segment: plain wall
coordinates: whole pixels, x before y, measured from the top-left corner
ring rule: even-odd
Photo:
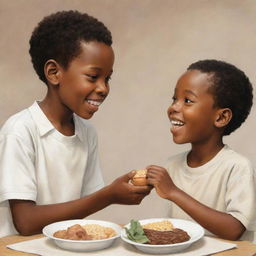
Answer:
[[[252,83],[255,84],[256,42],[256,1],[252,0],[141,0],[53,0],[49,1],[29,0],[0,0],[0,29],[1,33],[0,46],[0,126],[11,115],[29,106],[36,100],[43,99],[46,91],[44,84],[39,81],[33,69],[28,52],[28,43],[32,30],[43,17],[54,12],[62,10],[76,9],[94,16],[105,23],[112,32],[116,59],[111,84],[111,93],[100,109],[91,120],[98,131],[101,161],[104,178],[107,184],[124,173],[132,169],[142,168],[150,164],[163,165],[168,157],[179,152],[189,149],[189,145],[175,145],[169,132],[170,126],[166,113],[171,100],[176,82],[180,75],[184,72],[188,65],[200,59],[220,59],[234,64],[245,72],[249,77]],[[113,205],[89,217],[108,220],[120,223],[127,223],[132,218],[163,217],[166,213],[166,202],[158,197],[154,191],[138,206],[129,206]],[[255,106],[243,126],[224,140],[232,148],[248,157],[255,165],[256,161],[255,148]]]

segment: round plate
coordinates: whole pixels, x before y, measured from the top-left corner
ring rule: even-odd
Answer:
[[[140,224],[142,225],[150,223],[157,222],[165,220],[169,220],[173,225],[176,228],[182,229],[188,233],[190,237],[190,240],[180,243],[161,245],[153,245],[137,243],[127,238],[126,232],[124,228],[123,228],[121,232],[121,236],[122,240],[134,246],[139,250],[146,253],[153,254],[161,254],[174,253],[179,252],[187,248],[193,243],[197,241],[204,236],[204,229],[198,224],[187,220],[167,218],[155,218],[153,219],[149,219],[139,220]],[[128,228],[129,228],[131,224],[128,224],[124,226]]]
[[[67,250],[84,252],[100,250],[110,247],[113,244],[114,240],[120,237],[121,227],[118,225],[114,223],[106,221],[96,220],[91,220],[79,219],[77,220],[70,220],[52,223],[43,228],[43,234],[54,241],[56,245],[63,249]],[[117,235],[113,237],[107,239],[99,240],[72,240],[57,238],[52,235],[56,232],[56,231],[66,229],[71,226],[76,224],[80,224],[82,226],[88,224],[97,224],[103,226],[112,228],[116,231]]]

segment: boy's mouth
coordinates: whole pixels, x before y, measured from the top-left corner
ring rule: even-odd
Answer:
[[[170,130],[173,135],[177,135],[177,132],[179,132],[185,124],[183,121],[176,119],[171,119],[170,122],[171,120],[171,125],[172,125]]]
[[[87,105],[86,107],[88,111],[93,113],[97,111],[98,111],[99,107],[102,103],[105,100],[103,99],[85,99],[86,105]]]
[[[85,101],[91,105],[96,106],[98,106],[96,107],[100,106],[103,101],[102,100],[98,101],[100,100],[94,100],[88,99]]]
[[[172,126],[177,127],[183,126],[184,124],[185,123],[179,120],[171,120],[171,122]]]

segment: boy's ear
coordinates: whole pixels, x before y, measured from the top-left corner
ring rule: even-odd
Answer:
[[[59,84],[60,72],[61,74],[60,66],[55,60],[51,59],[49,61],[48,59],[44,66],[44,70],[45,76],[48,82],[54,85],[58,85]]]
[[[231,109],[227,108],[223,108],[218,110],[217,115],[215,122],[215,126],[219,128],[221,128],[225,127],[229,123],[232,118],[232,113]]]

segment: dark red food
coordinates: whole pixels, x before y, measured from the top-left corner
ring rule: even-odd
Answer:
[[[158,231],[150,229],[143,229],[145,234],[149,240],[148,244],[155,245],[173,244],[178,243],[184,242],[189,240],[190,238],[190,236],[184,230],[175,228],[177,229],[173,229],[173,231]]]

